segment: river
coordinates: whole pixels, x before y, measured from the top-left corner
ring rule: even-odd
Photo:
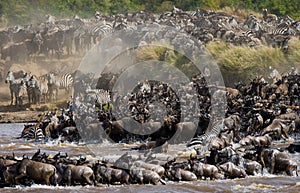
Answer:
[[[120,192],[124,193],[131,192],[141,192],[146,193],[151,192],[172,192],[176,193],[187,192],[224,192],[229,193],[234,192],[279,192],[296,193],[300,192],[300,177],[292,177],[281,175],[276,175],[264,174],[263,176],[249,177],[243,179],[206,181],[186,182],[168,182],[167,185],[114,185],[108,186],[104,185],[98,186],[75,186],[69,187],[40,185],[36,184],[29,187],[25,187],[19,186],[11,188],[4,188],[0,189],[0,192],[10,193],[25,192],[47,193],[48,192],[72,192],[76,193],[87,192]],[[0,124],[0,146],[1,150],[0,155],[10,155],[14,152],[16,156],[20,158],[24,155],[32,156],[39,148],[43,152],[54,155],[58,152],[66,152],[71,156],[78,157],[81,155],[90,156],[90,157],[94,156],[95,150],[91,151],[91,146],[86,145],[84,144],[62,143],[55,141],[45,143],[24,141],[23,139],[17,139],[21,132],[24,126],[24,123],[20,123],[16,124]],[[112,144],[108,142],[97,145],[97,156],[102,155],[113,157],[119,154],[125,146],[121,144]],[[298,162],[298,170],[300,163],[300,153],[292,154],[292,158]],[[184,148],[184,144],[171,147],[171,149],[180,150],[180,148]]]

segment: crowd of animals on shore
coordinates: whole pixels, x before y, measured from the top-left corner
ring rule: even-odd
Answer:
[[[300,22],[294,20],[288,16],[278,16],[268,13],[267,9],[263,9],[263,18],[258,18],[251,13],[246,19],[242,18],[222,12],[199,9],[195,11],[183,11],[175,7],[172,11],[159,14],[155,14],[144,11],[135,12],[126,14],[104,15],[97,11],[94,18],[90,19],[85,19],[81,18],[76,15],[70,19],[57,19],[51,15],[47,15],[45,22],[26,25],[20,25],[8,27],[0,31],[0,43],[1,59],[5,60],[9,57],[11,61],[24,61],[30,59],[35,60],[37,56],[42,55],[48,57],[54,57],[68,56],[87,51],[97,42],[106,35],[118,30],[133,31],[144,24],[156,24],[173,27],[185,33],[192,35],[203,45],[210,41],[221,40],[237,45],[243,45],[253,47],[258,47],[262,45],[268,45],[281,48],[286,51],[288,47],[288,41],[294,37],[298,38],[300,31]]]
[[[138,44],[149,43],[156,35],[156,38],[164,38],[168,37],[174,39],[173,46],[182,47],[187,51],[196,49],[196,44],[203,46],[208,42],[213,41],[225,41],[237,45],[252,47],[258,47],[261,45],[268,45],[282,48],[283,50],[287,50],[289,40],[299,38],[300,28],[300,23],[287,16],[278,17],[272,14],[268,14],[267,9],[263,10],[263,18],[259,19],[254,15],[250,14],[246,19],[239,18],[225,13],[199,9],[193,12],[186,12],[174,7],[172,11],[159,14],[154,14],[143,11],[124,15],[120,14],[106,16],[96,11],[94,19],[86,19],[80,18],[76,15],[70,19],[58,19],[48,14],[46,22],[27,25],[21,25],[5,28],[0,31],[0,43],[1,59],[6,61],[21,62],[34,58],[39,55],[43,55],[48,56],[50,52],[55,53],[59,56],[65,55],[70,56],[78,55],[79,52],[85,52],[107,35],[117,31],[123,30],[139,41]],[[66,74],[56,74],[50,73],[37,77],[29,72],[8,72],[5,81],[10,83],[11,103],[22,104],[24,96],[27,92],[29,103],[38,103],[42,100],[53,100],[57,94],[57,88],[65,88],[67,91],[74,82],[75,71],[71,70]],[[147,31],[137,34],[136,30],[147,24],[159,24],[163,26],[170,26],[195,38],[195,40],[184,39],[178,35],[166,32],[162,37]],[[123,39],[119,39],[107,51],[111,52],[124,42],[128,36]],[[5,77],[3,69],[1,69],[0,78],[1,82]],[[28,81],[33,75],[32,84]],[[55,78],[52,76],[60,76]]]
[[[64,89],[66,94],[71,95],[71,89],[73,85],[73,77],[70,73],[66,73],[60,76],[52,72],[43,75],[38,77],[28,72],[22,70],[15,72],[9,70],[5,78],[5,82],[9,85],[11,100],[10,105],[16,105],[20,106],[25,105],[25,97],[29,103],[26,104],[41,104],[41,102],[45,103],[50,102],[56,102],[58,99],[58,92],[60,89]]]

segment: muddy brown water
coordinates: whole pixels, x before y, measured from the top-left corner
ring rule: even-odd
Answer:
[[[50,186],[35,184],[30,187],[23,187],[21,186],[4,188],[0,189],[0,193],[33,192],[39,193],[56,192],[72,192],[76,193],[87,192],[118,192],[122,193],[133,192],[172,192],[176,193],[191,192],[225,192],[229,193],[234,192],[243,192],[247,193],[254,192],[279,192],[296,193],[300,192],[300,177],[291,177],[283,175],[275,175],[265,174],[262,176],[249,177],[244,179],[205,181],[204,180],[193,182],[168,182],[167,185],[114,185],[108,186],[104,185],[96,186],[73,186],[69,187],[55,186]],[[24,141],[23,139],[17,139],[26,123],[12,123],[8,124],[0,124],[0,155],[11,155],[13,151],[17,157],[21,158],[24,154],[30,156],[31,156],[40,148],[42,152],[54,155],[59,151],[62,152],[66,152],[71,156],[78,157],[81,155],[86,155],[89,157],[103,155],[112,157],[120,155],[127,146],[120,144],[114,144],[107,142],[101,144],[97,144],[97,148],[81,143],[77,144],[69,143],[59,143],[58,141],[54,141],[45,143]],[[179,151],[185,148],[185,144],[181,144],[173,146],[168,146],[171,152]],[[298,171],[300,164],[300,153],[291,154],[292,159],[298,162]]]

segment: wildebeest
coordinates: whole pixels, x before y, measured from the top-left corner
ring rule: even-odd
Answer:
[[[260,160],[264,168],[265,167],[266,167],[270,169],[270,173],[273,174],[279,172],[285,171],[287,175],[292,176],[294,171],[298,177],[297,166],[298,166],[297,162],[291,159],[286,152],[281,152],[277,149],[263,149],[261,152],[260,156]]]
[[[160,182],[163,184],[166,184],[166,182],[155,172],[151,170],[145,169],[140,167],[132,166],[130,169],[130,174],[132,179],[136,182],[141,184],[150,183],[156,185]]]
[[[268,135],[270,134],[266,134],[266,135],[254,137],[252,140],[253,145],[256,146],[270,146],[272,141],[272,138]]]
[[[209,164],[205,164],[199,161],[191,160],[190,159],[191,163],[190,161],[192,171],[193,171],[201,180],[203,176],[205,180],[208,176],[211,180],[215,179],[218,179],[220,175],[219,174],[218,168],[214,165]]]
[[[270,125],[263,129],[262,133],[261,133],[262,135],[269,134],[275,134],[277,138],[278,137],[280,138],[282,137],[284,139],[288,139],[288,133],[289,131],[293,131],[295,129],[295,125],[294,121],[279,119],[274,119],[272,123]]]
[[[95,167],[94,165],[95,178],[97,182],[101,182],[100,181],[103,183],[112,184],[118,182],[122,184],[129,184],[130,176],[126,170],[112,167],[108,164],[102,163],[96,163]]]
[[[11,61],[20,61],[22,59],[26,60],[27,56],[27,49],[24,43],[22,42],[18,43],[10,42],[2,48],[1,53],[1,59],[6,60],[8,58],[10,58]]]
[[[248,146],[253,145],[253,142],[254,136],[248,135],[246,137],[242,138],[239,142],[240,145],[244,146]]]
[[[183,143],[188,141],[192,138],[193,138],[197,131],[197,129],[196,125],[192,122],[179,122],[181,123],[177,123],[175,127],[176,133],[174,134],[169,142],[170,143]]]
[[[29,177],[29,178],[34,180],[38,182],[42,182],[46,184],[46,185],[50,185],[51,182],[54,185],[56,185],[56,178],[55,180],[56,168],[52,165],[50,164],[33,161],[26,158],[23,158],[18,168],[17,173],[18,174],[15,178],[17,185],[19,180],[25,177]]]
[[[179,167],[175,167],[171,166],[172,167],[166,168],[166,176],[170,179],[176,181],[195,181],[197,180],[197,176],[192,172],[188,170],[183,169]]]
[[[287,150],[291,153],[300,152],[300,142],[295,142],[291,144],[287,147]]]
[[[232,178],[245,178],[247,176],[246,171],[242,168],[238,166],[237,166],[231,162],[226,162],[228,163],[225,163],[219,166],[220,170],[224,172],[225,173],[225,177]]]
[[[93,185],[95,179],[94,172],[90,167],[83,165],[75,165],[71,164],[65,165],[61,163],[60,163],[56,165],[56,167],[58,171],[61,175],[63,180],[65,180],[67,185],[70,186],[75,183],[77,183]]]
[[[261,173],[261,174],[263,173],[263,169],[261,164],[256,161],[245,159],[243,165],[248,176],[249,175],[255,175]]]
[[[133,166],[138,167],[140,167],[146,169],[151,170],[155,172],[160,176],[162,177],[164,175],[165,171],[164,167],[162,167],[162,166],[149,163],[145,162],[141,160],[136,160],[138,161],[133,162]]]

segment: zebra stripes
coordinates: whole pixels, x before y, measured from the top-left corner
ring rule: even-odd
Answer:
[[[68,73],[66,73],[62,75],[59,81],[59,84],[60,88],[66,89],[66,91],[68,91],[69,93],[69,91],[73,85],[74,80],[72,75]]]
[[[269,34],[276,35],[289,35],[289,27],[287,26],[275,26],[264,24],[262,24],[261,27],[262,32]]]
[[[22,72],[24,71],[15,72],[9,71],[7,74],[5,81],[7,83],[9,83],[9,87],[11,96],[11,105],[13,105],[15,99],[15,104],[18,105],[19,105],[20,100],[19,102],[20,97],[18,96],[23,96],[24,92],[24,87],[20,88],[22,86],[23,86],[26,81],[27,78],[26,73]]]
[[[54,73],[49,73],[48,76],[48,87],[49,85],[52,86],[56,86],[57,88],[66,89],[64,90],[69,90],[73,85],[74,80],[72,75],[68,73],[66,73],[62,75],[58,78]]]
[[[50,101],[57,100],[58,94],[58,90],[61,89],[65,89],[66,92],[65,93],[69,95],[73,87],[73,84],[74,80],[72,75],[68,73],[63,74],[62,76],[58,77],[53,73],[49,73],[47,76],[48,80],[48,94]]]
[[[21,138],[23,138],[27,140],[31,140],[40,141],[45,139],[45,137],[42,129],[37,127],[34,125],[29,125],[25,126],[25,127],[23,131],[22,130]]]
[[[113,31],[113,28],[111,24],[104,23],[106,24],[98,25],[94,26],[92,29],[92,30],[91,34],[96,35],[103,35],[113,33],[114,29]]]
[[[27,88],[26,83],[22,81],[18,89],[16,96],[17,101],[18,105],[23,105],[23,99],[25,95],[26,97],[27,92]]]
[[[243,35],[249,38],[257,37],[256,36],[256,35],[252,30],[248,30],[244,32],[242,32]]]
[[[223,119],[214,123],[212,127],[211,127],[209,131],[208,131],[204,134],[200,136],[194,138],[190,140],[190,142],[186,145],[189,147],[199,145],[205,145],[209,143],[213,138],[218,136],[225,128],[224,119]]]

